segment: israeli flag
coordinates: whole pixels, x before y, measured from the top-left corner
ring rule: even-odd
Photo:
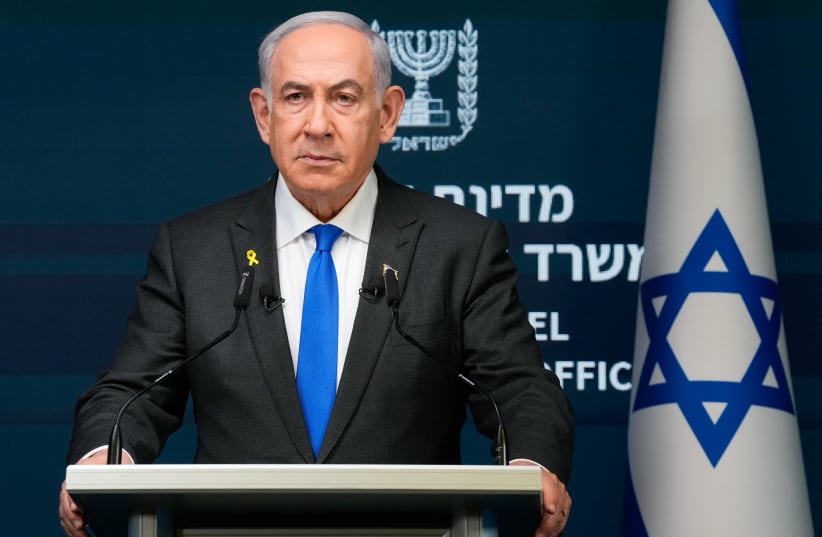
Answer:
[[[813,536],[812,526],[777,283],[757,141],[747,89],[736,6],[732,0],[670,0],[668,10],[641,273],[628,439],[629,466],[623,533],[627,536],[673,537],[678,536]]]

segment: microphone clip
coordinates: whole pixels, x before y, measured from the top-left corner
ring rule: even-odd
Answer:
[[[363,281],[362,286],[359,290],[359,295],[371,303],[376,303],[379,299],[379,297],[385,293],[384,285],[381,277],[376,275],[371,275],[367,281]]]
[[[370,302],[373,303],[377,301],[382,291],[383,290],[379,287],[375,285],[372,287],[361,287],[359,290],[359,295]]]
[[[278,296],[274,297],[266,296],[262,298],[263,306],[266,312],[273,312],[278,308],[285,302],[285,298]]]
[[[274,292],[273,287],[269,284],[264,284],[259,291],[259,297],[266,312],[271,313],[280,307],[286,300],[280,295],[274,296]]]

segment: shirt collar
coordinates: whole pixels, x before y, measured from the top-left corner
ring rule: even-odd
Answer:
[[[368,244],[370,237],[370,233],[376,206],[378,190],[378,184],[376,174],[372,169],[359,189],[345,207],[328,223],[336,225],[349,235]],[[312,227],[322,223],[292,196],[281,173],[278,176],[275,194],[276,244],[278,249],[297,239]]]

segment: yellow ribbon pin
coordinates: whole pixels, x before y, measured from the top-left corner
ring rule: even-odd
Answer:
[[[249,266],[252,266],[259,263],[256,252],[253,250],[248,250],[247,253],[247,258],[249,261]]]

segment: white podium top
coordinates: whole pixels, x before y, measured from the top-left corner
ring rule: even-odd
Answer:
[[[98,535],[121,537],[127,518],[131,527],[155,527],[160,518],[172,518],[176,527],[236,527],[241,521],[244,527],[301,527],[320,521],[324,527],[334,524],[346,528],[353,520],[358,524],[398,525],[402,527],[468,527],[473,525],[453,520],[471,520],[484,508],[503,509],[534,520],[534,528],[540,510],[541,470],[537,467],[509,466],[423,465],[191,465],[76,465],[67,467],[66,482],[68,493],[84,506]],[[481,523],[476,522],[477,531],[450,535],[479,535]],[[153,530],[146,533],[129,533],[157,537]]]
[[[539,468],[523,466],[409,465],[193,465],[76,465],[68,467],[66,476],[67,490],[72,494],[113,494],[250,493],[316,492],[333,493],[379,493],[497,495],[538,494],[541,489],[541,473]]]

